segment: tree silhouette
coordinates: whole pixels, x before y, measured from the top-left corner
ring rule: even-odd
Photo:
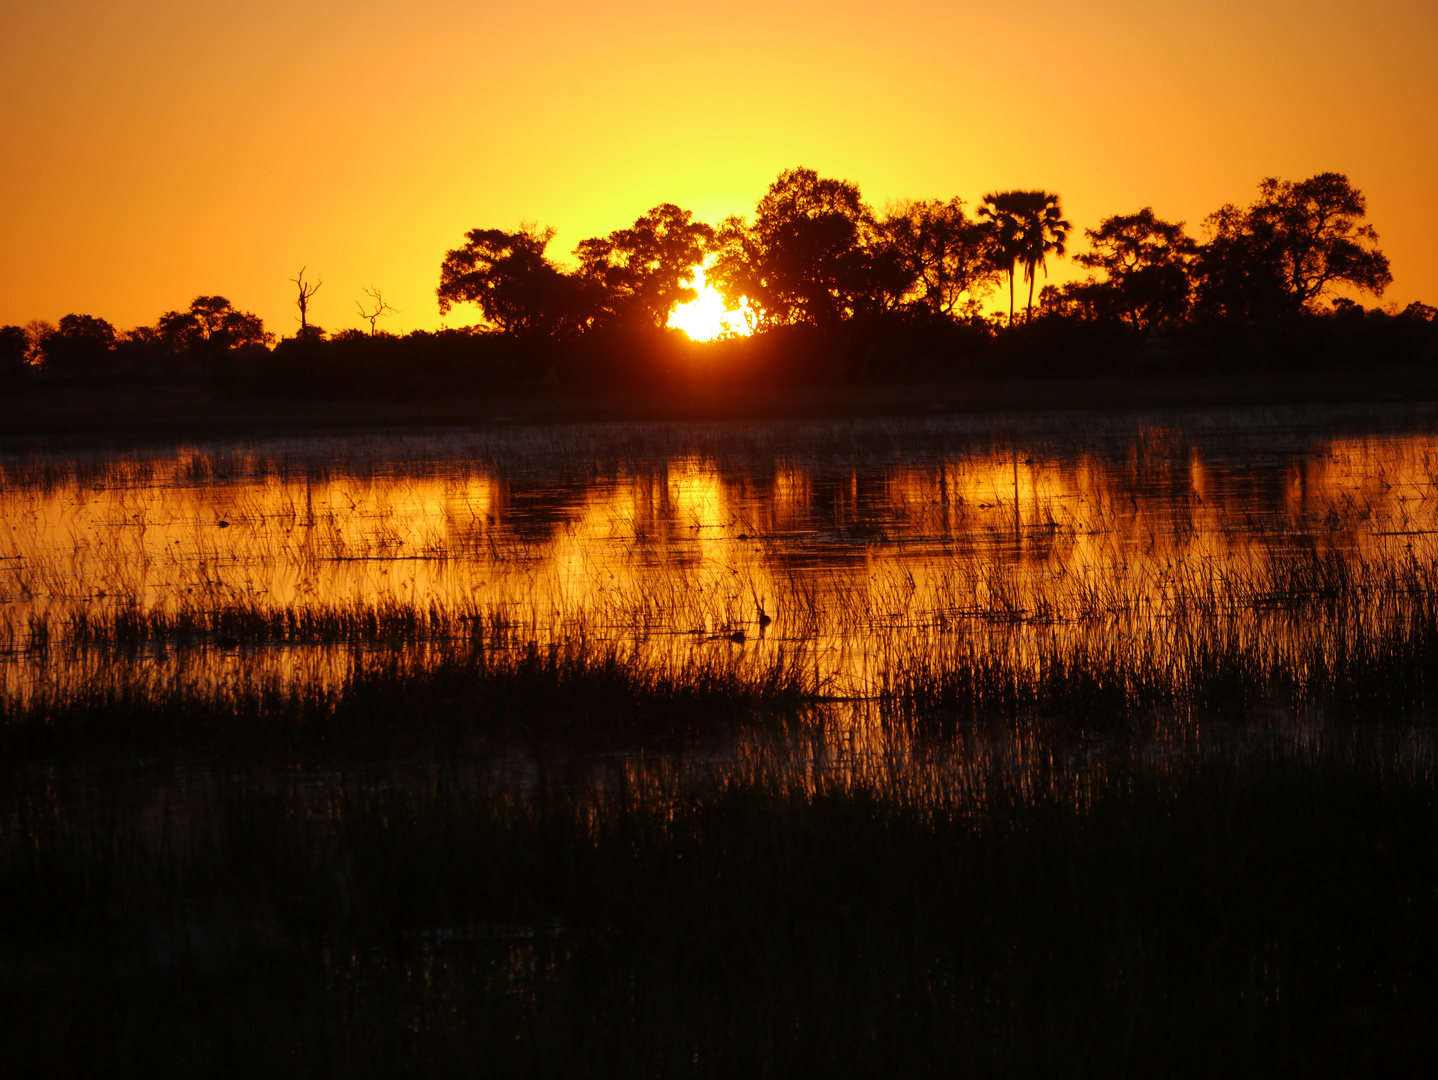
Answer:
[[[819,177],[813,169],[799,168],[782,172],[758,204],[753,226],[741,217],[731,217],[722,224],[716,240],[717,257],[705,277],[733,308],[747,298],[763,326],[805,322],[828,329],[872,306],[883,291],[876,272],[879,231],[871,210],[863,203],[857,185],[846,181]]]
[[[715,238],[715,230],[705,223],[692,221],[692,213],[669,202],[656,207],[636,220],[631,228],[615,231],[606,237],[583,240],[575,249],[582,275],[592,284],[604,319],[621,322],[636,321],[657,327],[665,326],[674,306],[694,300],[698,294],[692,286],[693,275]]]
[[[1371,225],[1358,224],[1366,215],[1366,199],[1343,174],[1328,172],[1297,183],[1268,178],[1260,184],[1260,199],[1251,210],[1252,219],[1274,236],[1287,290],[1305,307],[1325,296],[1334,285],[1345,284],[1380,296],[1392,280],[1388,258],[1376,249],[1377,233]]]
[[[44,361],[44,344],[47,338],[56,331],[57,327],[46,320],[32,319],[25,324],[24,330],[29,341],[29,347],[27,358],[32,367],[42,365]]]
[[[991,288],[1000,271],[996,265],[994,237],[991,230],[966,217],[961,199],[903,202],[889,208],[881,226],[886,244],[898,261],[905,284],[905,299],[917,302],[936,315],[954,316],[962,306],[973,309]]]
[[[1007,275],[1010,295],[1008,322],[1012,326],[1015,304],[1015,280],[1018,262],[1022,252],[1019,241],[1021,228],[1017,207],[1016,192],[1001,192],[985,195],[977,213],[990,230],[995,263]]]
[[[466,234],[466,244],[447,253],[442,263],[440,284],[437,290],[440,314],[446,314],[456,304],[469,301],[479,306],[487,323],[508,333],[562,338],[582,328],[588,321],[585,284],[563,273],[543,254],[555,230],[526,224],[513,233],[495,229],[474,229]]]
[[[201,296],[194,299],[187,311],[171,311],[161,316],[156,325],[159,335],[177,349],[210,354],[242,346],[263,346],[273,343],[274,335],[264,330],[263,323],[258,316],[238,310],[224,296]]]
[[[92,375],[100,373],[108,366],[117,336],[113,326],[104,319],[82,314],[71,314],[61,317],[57,328],[45,336],[41,344],[44,366],[49,369],[67,375]]]
[[[1133,214],[1108,217],[1098,228],[1085,230],[1092,250],[1075,256],[1076,264],[1105,273],[1106,280],[1085,282],[1066,291],[1083,298],[1099,313],[1123,320],[1144,335],[1160,324],[1182,317],[1187,311],[1192,287],[1188,268],[1198,246],[1184,231],[1181,223],[1170,223],[1157,218],[1151,207],[1145,207]]]
[[[376,288],[363,288],[362,291],[369,297],[373,311],[367,311],[363,303],[356,301],[356,305],[359,315],[370,323],[370,336],[375,337],[377,332],[376,327],[378,318],[387,313],[397,313],[398,309],[384,301],[380,289]]]
[[[301,338],[309,336],[309,329],[307,321],[307,312],[310,299],[315,295],[322,285],[322,281],[309,284],[304,281],[305,269],[303,266],[295,278],[290,280],[297,286],[298,292],[296,302],[299,310],[301,326],[300,333]]]
[[[1031,320],[1036,269],[1045,268],[1048,254],[1063,255],[1070,223],[1063,218],[1058,195],[1038,190],[1017,190],[986,194],[977,214],[991,226],[1000,265],[1008,275],[1010,290],[1009,325],[1013,323],[1016,268],[1022,264],[1029,287],[1026,322]]]
[[[1196,306],[1201,313],[1211,318],[1252,321],[1292,312],[1294,305],[1286,290],[1270,236],[1259,235],[1250,225],[1248,210],[1227,203],[1204,220],[1209,239],[1201,246],[1194,264]]]
[[[1198,262],[1200,302],[1209,314],[1249,319],[1293,313],[1311,308],[1342,284],[1380,296],[1392,280],[1388,258],[1376,247],[1377,234],[1371,225],[1360,224],[1366,215],[1366,199],[1342,173],[1327,172],[1296,183],[1268,177],[1261,182],[1259,199],[1245,210],[1228,203],[1206,219],[1210,239],[1201,250]]]
[[[24,328],[18,326],[0,326],[0,385],[12,384],[21,380],[28,371],[29,338]]]

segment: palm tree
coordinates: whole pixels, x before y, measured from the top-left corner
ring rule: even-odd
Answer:
[[[1021,249],[1018,242],[1021,231],[1019,209],[1017,197],[1022,192],[999,192],[985,195],[977,211],[977,216],[985,221],[992,232],[995,246],[996,260],[1007,273],[1010,291],[1009,325],[1012,325],[1014,308],[1014,280]]]
[[[1021,192],[1024,198],[1023,233],[1023,248],[1020,257],[1025,267],[1025,276],[1030,286],[1025,322],[1031,321],[1036,270],[1042,266],[1046,272],[1046,258],[1050,252],[1061,258],[1065,253],[1065,243],[1071,224],[1063,218],[1058,194],[1039,191]]]
[[[985,196],[977,214],[990,223],[1009,279],[1010,289],[1009,325],[1013,322],[1016,267],[1022,263],[1029,286],[1026,322],[1031,320],[1035,277],[1038,267],[1046,267],[1046,256],[1051,253],[1061,257],[1065,252],[1065,243],[1071,224],[1063,218],[1058,195],[1038,190],[994,192]]]

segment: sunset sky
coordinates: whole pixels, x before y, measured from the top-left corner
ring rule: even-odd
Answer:
[[[801,165],[857,182],[874,207],[905,196],[977,199],[992,189],[1035,186],[1058,192],[1077,229],[1146,204],[1198,232],[1202,217],[1222,203],[1251,201],[1259,178],[1343,171],[1363,190],[1396,280],[1384,301],[1438,303],[1438,5],[1429,0],[1379,0],[1360,7],[1323,0],[1032,2],[1026,4],[743,0],[725,4],[408,2],[227,3],[199,0],[5,0],[1,6],[0,324],[86,312],[127,328],[216,292],[288,335],[298,324],[289,280],[302,265],[323,283],[309,317],[331,331],[361,324],[354,305],[370,285],[401,311],[380,324],[396,332],[441,325],[434,294],[441,258],[470,229],[536,221],[559,230],[550,254],[565,258],[580,240],[624,226],[657,202],[675,201],[708,221],[748,212],[780,169]],[[450,326],[478,321],[467,305],[450,313]],[[1059,280],[1076,272],[1066,261],[1050,268]]]

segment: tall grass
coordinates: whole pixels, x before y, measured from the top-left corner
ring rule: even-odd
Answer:
[[[1135,727],[1259,722],[1277,715],[1322,719],[1328,723],[1431,724],[1438,711],[1438,622],[1428,610],[1381,627],[1343,624],[1318,630],[1290,627],[1283,637],[1258,634],[1233,622],[1201,625],[1160,649],[1151,637],[1104,642],[1065,642],[1051,638],[1023,654],[957,642],[939,650],[903,651],[883,670],[878,698],[884,714],[909,725],[973,723],[993,719],[1033,718],[1092,733]]]
[[[1268,1075],[1293,1069],[1324,1075],[1412,1072],[1432,1064],[1431,1018],[1438,996],[1438,826],[1431,759],[1350,747],[1302,751],[1255,744],[1243,753],[1153,764],[1111,757],[1102,768],[1052,769],[1041,785],[990,772],[979,799],[964,796],[920,763],[812,786],[768,771],[647,774],[614,763],[598,788],[534,780],[521,798],[493,779],[440,769],[399,784],[360,773],[236,785],[164,771],[6,796],[7,840],[0,852],[0,924],[27,929],[0,937],[8,1066],[19,1070],[371,1076],[397,1073],[626,1076],[1050,1074]]]
[[[277,608],[246,603],[73,615],[64,626],[36,631],[15,670],[25,675],[0,696],[0,739],[77,751],[111,742],[203,748],[213,738],[237,753],[245,743],[343,746],[347,738],[373,740],[388,726],[396,746],[506,730],[550,739],[714,731],[713,717],[761,709],[808,715],[832,730],[850,723],[840,715],[856,702],[878,723],[913,739],[976,723],[1040,722],[1053,734],[1150,736],[1288,717],[1310,722],[1429,726],[1438,701],[1438,566],[1404,555],[1337,554],[1291,545],[1206,583],[1174,573],[1160,594],[1121,595],[1113,577],[1101,593],[1089,583],[1074,591],[1087,609],[1054,608],[1035,616],[1003,600],[1002,578],[988,577],[989,606],[980,613],[955,605],[952,579],[879,598],[905,620],[895,628],[870,614],[822,613],[796,637],[767,629],[615,634],[614,627],[584,611],[554,611],[548,623],[517,621],[511,608],[384,603]]]
[[[184,667],[158,678],[154,658],[142,654],[106,666],[80,689],[70,686],[0,701],[0,743],[16,754],[92,758],[116,752],[222,756],[227,760],[274,759],[293,754],[343,758],[482,746],[518,739],[530,744],[565,744],[576,750],[681,742],[768,713],[790,717],[820,696],[812,674],[780,650],[761,660],[731,649],[701,651],[680,665],[659,667],[619,645],[579,639],[542,645],[529,641],[505,647],[478,638],[462,647],[354,651],[341,678],[304,681],[297,678],[192,680]]]

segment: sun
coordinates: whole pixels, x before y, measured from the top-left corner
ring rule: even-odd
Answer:
[[[694,341],[708,341],[724,336],[745,336],[751,332],[751,325],[747,318],[748,308],[747,300],[743,301],[738,309],[727,309],[721,296],[705,282],[703,267],[696,267],[692,285],[698,293],[696,300],[674,307],[666,325],[682,330]]]

